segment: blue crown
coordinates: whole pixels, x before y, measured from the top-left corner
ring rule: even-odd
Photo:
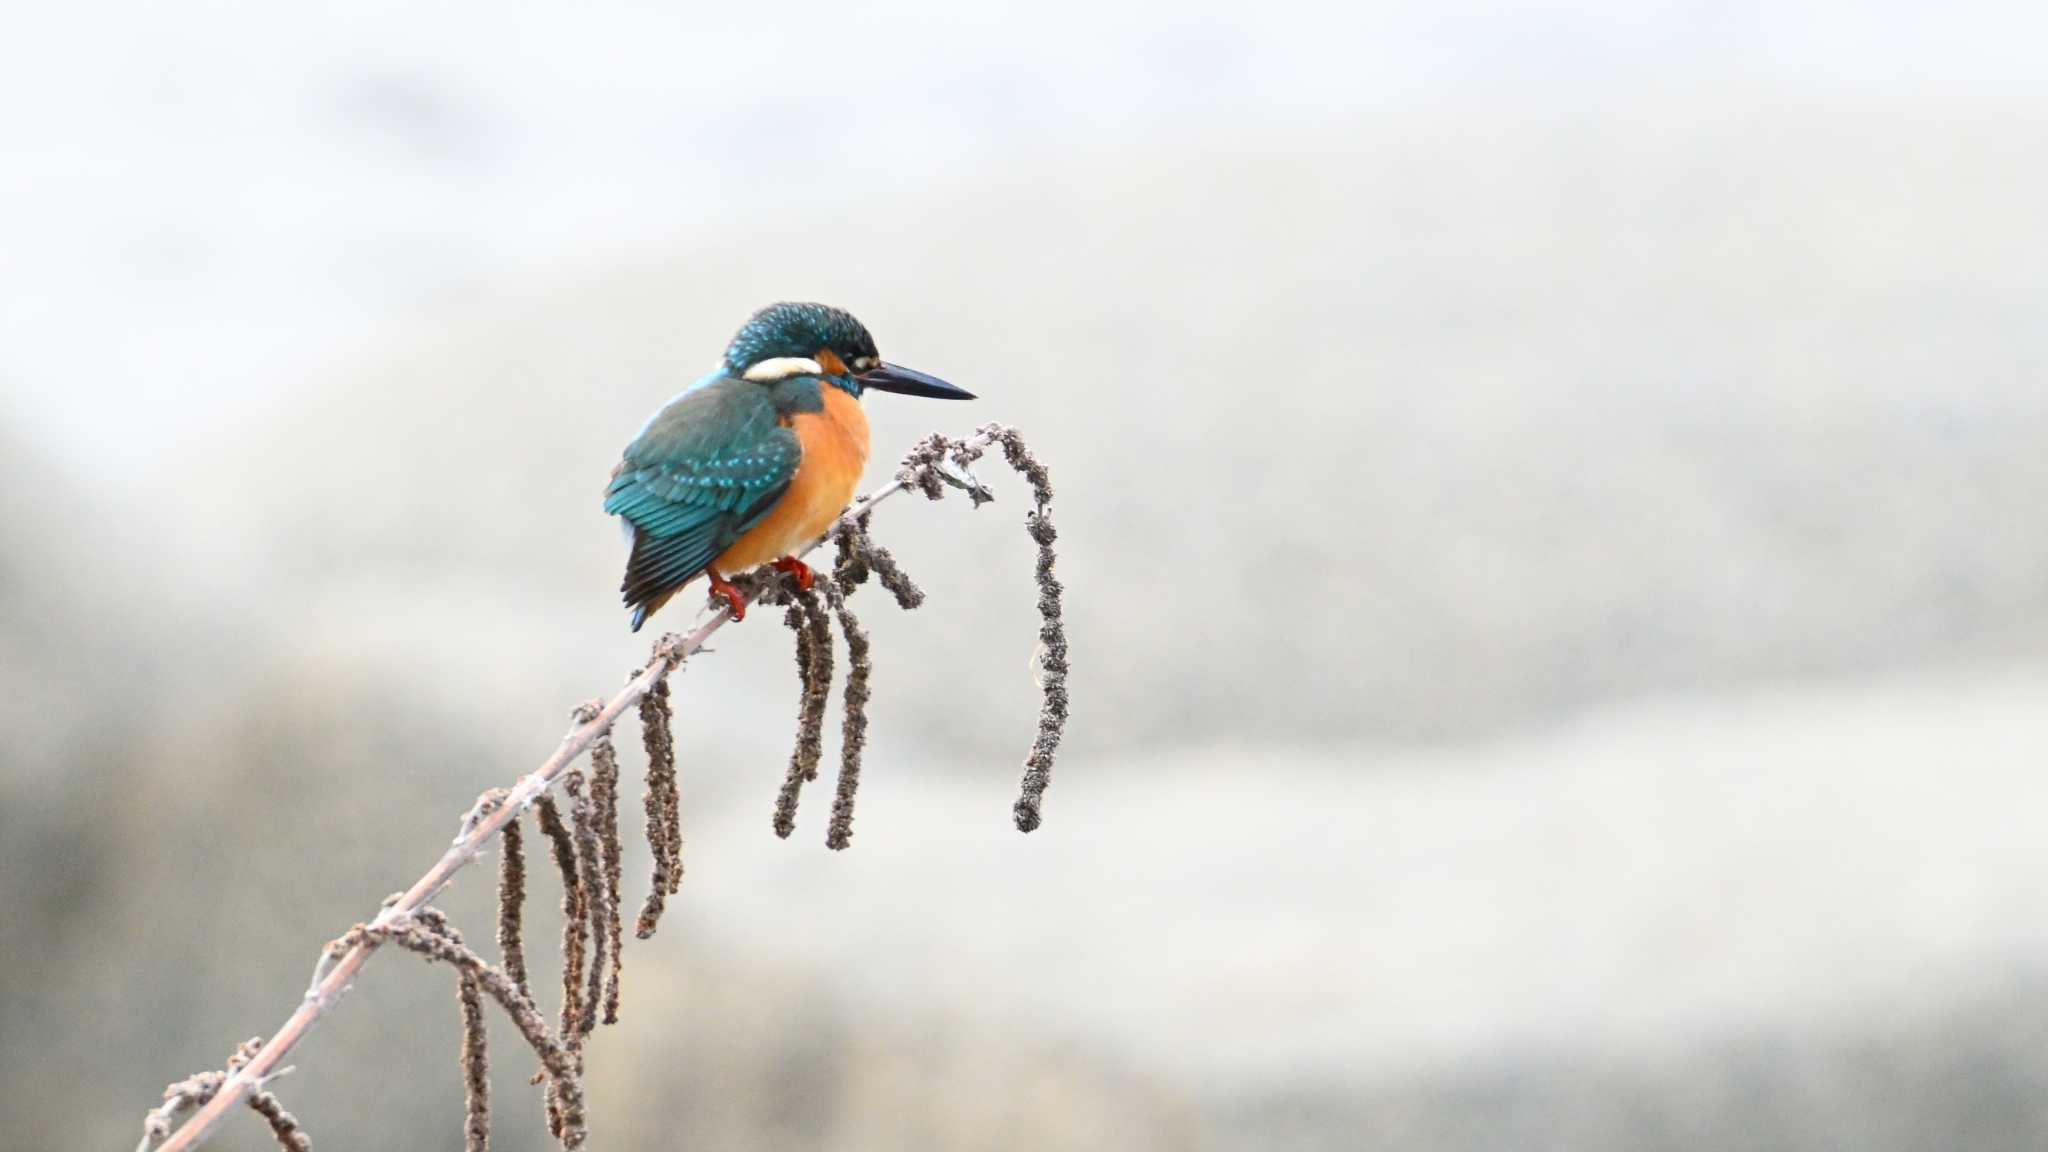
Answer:
[[[770,305],[755,313],[739,330],[725,351],[725,362],[735,373],[766,360],[784,357],[812,357],[821,349],[830,349],[844,361],[879,358],[874,342],[866,328],[846,311],[822,304],[782,302]]]

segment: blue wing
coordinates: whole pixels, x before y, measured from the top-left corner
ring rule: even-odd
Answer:
[[[726,377],[694,385],[652,418],[626,450],[606,493],[605,512],[623,517],[631,529],[632,550],[622,587],[625,602],[635,609],[633,628],[638,630],[646,616],[767,514],[788,486],[797,469],[801,451],[795,433],[780,424],[767,390],[756,384]]]

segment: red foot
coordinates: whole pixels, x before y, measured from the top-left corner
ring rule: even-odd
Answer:
[[[800,590],[807,591],[812,589],[815,579],[814,571],[801,561],[791,556],[785,556],[772,562],[770,566],[777,571],[794,574]]]
[[[735,623],[743,621],[746,608],[746,599],[738,589],[714,572],[707,572],[710,582],[710,594],[722,597],[727,601],[732,619]]]

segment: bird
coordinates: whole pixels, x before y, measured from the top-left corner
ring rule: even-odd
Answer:
[[[845,310],[817,303],[781,302],[756,311],[732,338],[719,365],[650,417],[623,451],[605,493],[604,512],[621,519],[630,547],[621,589],[633,631],[698,575],[708,575],[711,593],[725,599],[734,622],[745,616],[745,599],[728,578],[768,563],[795,576],[800,587],[810,589],[814,573],[792,554],[824,532],[851,501],[867,458],[870,432],[860,399],[869,389],[952,401],[976,398],[941,378],[883,361],[867,328]]]

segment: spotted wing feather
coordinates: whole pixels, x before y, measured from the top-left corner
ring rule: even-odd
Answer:
[[[801,454],[796,434],[779,424],[774,405],[765,390],[753,383],[723,377],[685,392],[655,416],[626,450],[606,493],[605,512],[625,518],[633,544],[622,586],[625,603],[634,608],[633,629],[638,630],[646,616],[766,515],[790,484]]]

